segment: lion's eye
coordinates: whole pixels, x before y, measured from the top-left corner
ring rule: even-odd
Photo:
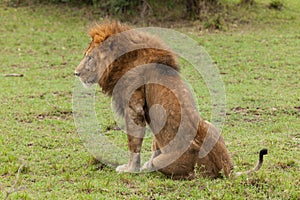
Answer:
[[[90,62],[92,59],[92,58],[93,57],[89,56],[88,55],[87,60],[89,64]]]
[[[93,57],[91,56],[87,56],[86,67],[87,71],[90,71],[92,66]]]

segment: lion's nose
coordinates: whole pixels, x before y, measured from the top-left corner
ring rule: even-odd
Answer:
[[[75,76],[79,77],[80,75],[80,73],[75,71],[74,74]]]

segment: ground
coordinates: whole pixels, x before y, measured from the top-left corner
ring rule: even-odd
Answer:
[[[113,168],[103,165],[95,160],[84,146],[75,128],[72,113],[72,97],[74,81],[73,71],[83,56],[85,48],[89,41],[86,30],[92,22],[100,19],[85,16],[83,10],[76,8],[46,6],[24,7],[7,7],[5,3],[0,3],[0,49],[1,53],[0,62],[0,105],[0,199],[5,198],[8,192],[15,190],[8,197],[12,199],[228,199],[300,199],[300,181],[299,175],[300,139],[300,90],[299,86],[300,70],[300,17],[299,12],[300,2],[292,0],[287,0],[284,9],[280,11],[266,9],[267,1],[258,1],[257,9],[262,9],[266,12],[245,12],[251,21],[231,25],[227,30],[209,32],[199,29],[198,22],[193,26],[175,26],[176,30],[187,34],[195,39],[207,50],[219,69],[226,88],[226,96],[227,118],[222,132],[228,148],[232,155],[236,171],[241,171],[251,168],[256,161],[258,151],[264,147],[269,149],[263,169],[254,175],[235,178],[226,178],[213,180],[201,178],[189,181],[171,180],[158,173],[134,174],[117,174]],[[126,141],[123,134],[115,128],[115,123],[110,110],[110,100],[97,91],[98,106],[96,105],[97,115],[102,128],[126,149]],[[207,96],[208,92],[200,78],[194,77],[189,64],[181,61],[183,67],[182,74],[191,81],[203,118],[210,119],[210,100]],[[23,77],[6,77],[7,74],[23,74]],[[149,141],[144,148],[149,149]]]

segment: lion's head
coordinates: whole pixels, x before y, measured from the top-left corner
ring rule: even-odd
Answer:
[[[75,71],[75,75],[79,77],[81,81],[85,86],[89,86],[93,84],[98,83],[103,73],[110,63],[107,63],[107,61],[110,61],[107,57],[112,49],[112,41],[107,40],[110,36],[130,29],[130,27],[126,25],[121,25],[120,23],[113,21],[115,22],[107,22],[100,25],[96,25],[90,29],[88,33],[92,40],[86,50],[83,59],[77,67]],[[101,46],[101,48],[96,48]]]
[[[95,51],[91,51],[90,53],[85,56],[78,66],[75,71],[75,75],[79,77],[82,83],[86,86],[90,86],[93,84],[98,83],[98,82],[100,78],[100,69],[102,69],[98,67],[100,59],[99,58],[100,55]]]

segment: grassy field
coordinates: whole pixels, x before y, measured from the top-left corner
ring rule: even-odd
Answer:
[[[14,8],[0,2],[0,92],[0,199],[4,199],[10,191],[9,199],[295,199],[300,199],[300,162],[300,57],[300,2],[295,0],[287,0],[282,11],[265,9],[268,1],[258,1],[255,12],[245,11],[243,17],[251,19],[250,23],[240,24],[225,32],[202,33],[194,27],[182,27],[177,29],[191,36],[206,48],[220,70],[226,89],[227,119],[222,133],[233,158],[236,171],[248,170],[256,161],[258,151],[264,147],[270,149],[262,170],[250,176],[243,176],[235,179],[227,178],[213,180],[200,178],[188,181],[168,179],[159,173],[133,174],[117,174],[114,169],[103,165],[95,160],[84,146],[77,133],[72,114],[72,97],[74,81],[73,71],[82,58],[84,50],[89,41],[85,31],[92,22],[100,19],[88,17],[81,9],[49,6],[23,7]],[[115,123],[110,111],[110,100],[101,96],[100,91],[97,95],[102,101],[97,112],[103,128],[114,127]],[[209,101],[195,90],[198,98],[205,98],[198,101],[204,117],[209,119]],[[23,74],[23,77],[4,77],[12,73]],[[191,76],[188,67],[183,69],[183,75]],[[120,134],[120,131],[111,131]]]

